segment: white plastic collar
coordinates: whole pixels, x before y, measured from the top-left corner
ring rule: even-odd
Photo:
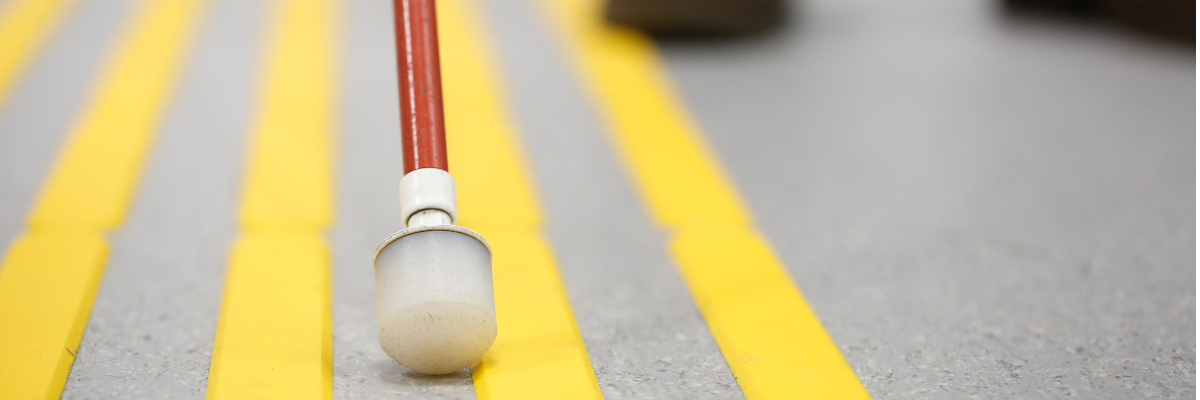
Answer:
[[[413,214],[423,210],[435,209],[443,211],[449,215],[452,223],[457,220],[455,184],[452,176],[446,171],[435,168],[421,168],[410,172],[404,175],[399,184],[400,206],[402,218],[406,225]]]

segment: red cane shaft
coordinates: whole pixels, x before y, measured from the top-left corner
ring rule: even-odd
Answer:
[[[434,168],[448,170],[446,151],[436,19],[434,0],[394,0],[395,22],[399,76],[402,141],[404,153],[404,173],[421,168]]]

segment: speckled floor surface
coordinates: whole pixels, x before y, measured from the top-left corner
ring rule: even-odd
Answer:
[[[678,90],[797,283],[874,398],[987,398],[1195,398],[1195,131],[1195,48],[1143,37],[1100,23],[1007,15],[988,1],[925,0],[914,2],[811,0],[793,3],[788,26],[756,37],[695,41],[664,39],[658,43]],[[214,328],[252,107],[264,8],[260,2],[220,0],[213,4],[165,120],[129,219],[112,237],[113,253],[64,395],[68,399],[203,398]],[[546,217],[546,226],[603,394],[610,399],[741,398],[741,394],[666,252],[662,233],[650,223],[593,107],[550,31],[528,0],[481,1]],[[337,218],[329,237],[334,249],[334,398],[474,398],[469,373],[433,379],[414,375],[389,359],[377,346],[370,254],[400,223],[392,213],[399,152],[388,1],[344,1]],[[125,0],[81,1],[0,110],[0,240],[9,241],[17,232],[61,140],[129,6]]]

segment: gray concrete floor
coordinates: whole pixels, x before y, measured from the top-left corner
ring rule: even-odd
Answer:
[[[22,76],[12,86],[0,110],[0,238],[6,247],[24,227],[25,220],[62,139],[81,110],[120,26],[124,22],[128,0],[81,1],[67,15],[58,31],[51,34],[43,47],[28,65]]]
[[[656,398],[701,399],[730,399],[743,397],[666,251],[665,235],[650,221],[605,135],[605,127],[584,95],[548,24],[541,20],[533,2],[522,0],[489,1],[487,9],[507,82],[507,87],[541,195],[546,216],[546,232],[555,249],[579,327],[605,398],[612,399]]]
[[[212,2],[194,44],[145,169],[139,192],[123,227],[110,236],[111,251],[104,279],[97,295],[80,350],[63,394],[63,399],[172,398],[200,398],[204,396],[229,247],[236,233],[236,209],[241,187],[243,146],[256,105],[255,83],[260,70],[257,57],[262,43],[258,39],[264,14],[258,2],[224,0]]]
[[[671,41],[661,45],[675,81],[798,283],[871,394],[878,398],[1195,398],[1195,147],[1195,48],[1130,35],[1103,24],[1034,17],[1007,17],[990,2],[934,1],[909,2],[814,0],[797,4],[790,27],[772,36],[716,43]]]
[[[1195,394],[1195,48],[1130,35],[1100,23],[1004,16],[988,1],[927,0],[915,2],[811,0],[792,4],[793,19],[780,32],[748,38],[696,41],[660,40],[660,48],[680,92],[793,276],[868,390],[875,398],[1193,398]],[[196,41],[127,222],[111,239],[113,251],[64,398],[202,398],[229,241],[233,239],[244,141],[253,115],[264,9],[261,2],[215,1]],[[550,32],[528,0],[481,1],[546,215],[546,227],[603,392],[607,398],[737,398],[742,396],[721,357],[605,135],[605,127]],[[337,214],[329,238],[334,248],[334,393],[337,398],[474,398],[469,373],[436,378],[419,377],[390,360],[378,347],[370,257],[379,241],[398,227],[394,197],[400,162],[389,2],[344,1]],[[0,110],[0,241],[17,234],[64,134],[76,116],[127,9],[125,1],[81,1]]]

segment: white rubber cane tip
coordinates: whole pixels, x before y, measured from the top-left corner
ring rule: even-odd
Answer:
[[[478,235],[462,227],[447,226],[415,228],[397,233],[400,237],[385,243],[376,255],[375,266],[380,343],[386,353],[401,364],[417,372],[428,374],[443,374],[455,372],[475,362],[488,350],[496,338],[497,330],[492,281],[490,250]]]

